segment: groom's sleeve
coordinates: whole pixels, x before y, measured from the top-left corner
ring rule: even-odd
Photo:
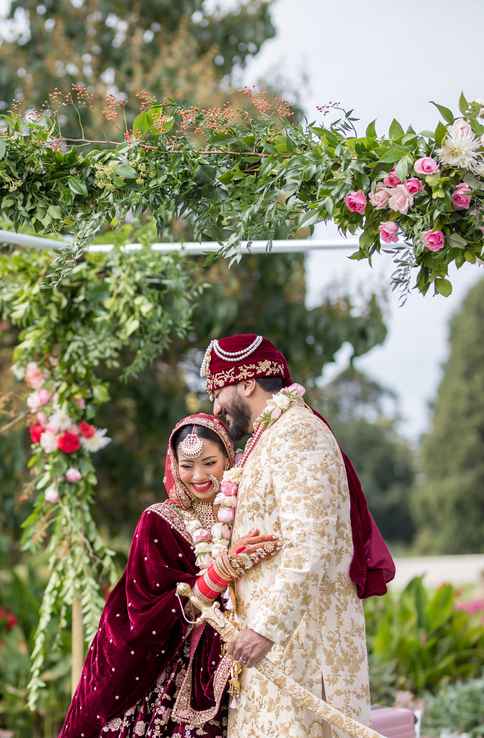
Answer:
[[[335,541],[337,512],[344,489],[341,483],[341,473],[342,461],[334,437],[316,417],[308,414],[307,419],[297,415],[280,424],[280,430],[276,427],[270,451],[271,476],[280,518],[283,547],[279,557],[280,565],[276,575],[274,586],[266,592],[257,609],[257,613],[246,623],[249,628],[277,644],[285,644],[294,632],[305,612],[310,611],[312,602],[319,594],[319,586],[329,561],[335,554]]]

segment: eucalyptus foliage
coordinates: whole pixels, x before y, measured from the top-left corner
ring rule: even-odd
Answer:
[[[21,251],[0,254],[0,314],[20,329],[19,342],[14,352],[14,371],[20,379],[35,364],[46,378],[44,385],[58,411],[71,419],[76,428],[93,420],[97,407],[109,400],[109,372],[121,372],[126,376],[140,370],[174,340],[185,336],[197,290],[191,288],[189,270],[181,268],[177,257],[156,256],[151,253],[130,255],[116,249],[108,255],[86,257],[74,266],[56,288],[44,278],[52,267],[53,254]],[[52,647],[53,624],[59,638],[67,624],[68,610],[75,597],[81,600],[87,640],[91,638],[97,626],[102,601],[99,585],[103,580],[113,581],[116,574],[112,561],[112,552],[105,546],[96,527],[92,511],[93,494],[97,479],[89,450],[84,446],[64,453],[60,447],[49,449],[34,440],[29,464],[32,475],[30,493],[34,500],[33,512],[24,523],[23,543],[26,549],[36,551],[47,546],[50,577],[43,597],[33,648],[29,706],[35,708],[43,684],[42,671],[47,653]],[[81,476],[75,484],[67,481],[66,472],[73,465]],[[46,492],[53,489],[59,497],[52,499]],[[31,422],[41,423],[38,412]]]
[[[453,287],[447,277],[449,264],[475,263],[483,254],[481,207],[482,197],[482,109],[478,102],[469,102],[461,95],[459,119],[447,107],[437,106],[445,119],[432,131],[416,132],[411,126],[406,130],[394,119],[386,136],[379,136],[372,122],[363,136],[357,135],[350,112],[330,124],[293,122],[287,105],[261,101],[260,96],[252,96],[257,115],[234,107],[201,110],[167,103],[141,111],[124,141],[90,141],[83,139],[63,139],[58,117],[47,110],[23,118],[13,113],[3,117],[4,131],[0,141],[0,216],[14,228],[33,227],[36,231],[73,232],[78,249],[83,247],[98,230],[110,222],[150,215],[156,220],[159,238],[167,237],[176,222],[188,223],[193,239],[219,241],[230,258],[239,258],[238,246],[241,240],[266,239],[289,238],[321,221],[334,220],[344,234],[360,232],[360,248],[351,258],[370,261],[381,248],[382,227],[390,225],[401,233],[403,242],[383,249],[392,253],[396,267],[392,283],[405,293],[414,285],[424,294],[432,284],[439,294],[449,295]],[[390,174],[405,187],[410,177],[417,182],[418,192],[404,191],[404,204],[375,205],[374,196]],[[458,165],[442,153],[462,123],[465,129],[468,158],[457,157]],[[416,169],[418,160],[430,158],[436,164],[430,175]],[[455,207],[455,190],[464,185],[467,207]],[[437,233],[442,241],[435,247],[426,241],[426,233]],[[358,211],[352,207],[351,196],[358,195]],[[415,285],[411,282],[414,269],[418,269]],[[65,259],[59,277],[67,272]]]

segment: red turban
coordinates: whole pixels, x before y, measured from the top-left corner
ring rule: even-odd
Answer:
[[[248,379],[266,377],[281,377],[285,386],[291,385],[292,380],[286,357],[267,339],[252,333],[234,335],[211,341],[205,355],[201,369],[201,376],[206,378],[208,394],[212,397],[215,391],[229,385],[233,385]],[[367,501],[360,481],[349,457],[342,451],[347,477],[350,495],[350,509],[354,552],[349,574],[356,587],[360,598],[384,594],[387,590],[386,584],[395,577],[395,567],[392,557],[374,520],[368,509]],[[316,416],[329,427],[328,422],[317,412],[313,410]]]
[[[207,390],[210,396],[218,389],[241,382],[248,379],[263,377],[281,377],[285,386],[291,385],[292,381],[286,358],[268,339],[252,333],[230,336],[217,340],[212,340],[207,349],[201,368],[201,376],[206,378]]]

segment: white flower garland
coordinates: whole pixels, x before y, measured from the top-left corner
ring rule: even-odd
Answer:
[[[271,425],[288,409],[293,405],[301,402],[305,392],[305,388],[295,383],[281,390],[268,401],[264,410],[254,423],[254,429],[253,442],[249,441],[244,452],[234,466],[224,472],[219,492],[214,499],[214,505],[218,506],[217,518],[218,522],[214,523],[209,530],[203,527],[193,513],[187,512],[185,521],[186,527],[193,540],[196,558],[196,564],[199,569],[199,574],[203,574],[215,560],[229,549],[237,504],[237,495],[245,461],[253,447],[264,430]]]

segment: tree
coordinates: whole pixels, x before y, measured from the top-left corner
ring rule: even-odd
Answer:
[[[449,356],[443,368],[443,374],[434,403],[430,430],[422,442],[422,482],[416,489],[412,500],[415,515],[421,527],[418,543],[421,551],[452,554],[475,553],[483,550],[484,532],[484,347],[482,340],[482,327],[484,319],[484,280],[480,280],[469,292],[461,308],[452,319],[450,326]]]
[[[414,537],[415,527],[410,508],[410,492],[414,485],[415,471],[413,448],[398,430],[399,419],[396,394],[351,365],[320,391],[322,405],[340,442],[353,461],[357,470],[368,498],[370,508],[385,538],[395,543],[409,544]]]
[[[158,98],[172,98],[192,104],[217,105],[227,94],[221,90],[221,80],[258,53],[263,43],[275,34],[270,11],[270,0],[254,0],[240,2],[232,9],[223,10],[204,0],[138,0],[128,3],[111,0],[60,3],[55,0],[12,0],[8,14],[9,23],[17,22],[19,29],[0,45],[0,104],[5,108],[13,98],[24,98],[30,107],[41,107],[55,87],[65,95],[70,93],[72,85],[82,83],[98,95],[126,96],[128,106],[126,112],[129,120],[135,111],[129,107],[139,93]],[[105,124],[101,118],[92,122],[99,133]]]

